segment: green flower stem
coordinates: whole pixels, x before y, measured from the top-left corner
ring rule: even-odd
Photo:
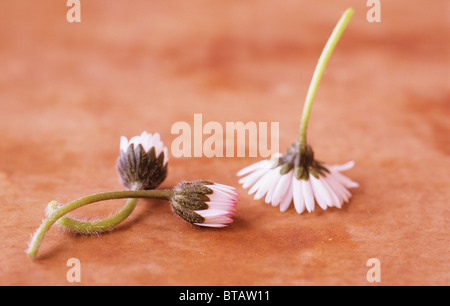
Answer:
[[[136,206],[138,199],[136,198],[129,198],[123,208],[120,211],[109,217],[104,219],[92,221],[83,221],[64,216],[57,220],[57,224],[66,230],[72,233],[87,234],[98,234],[109,230],[113,228],[122,222],[132,213]],[[48,207],[50,212],[53,212],[59,208],[56,202],[50,202]]]
[[[325,46],[319,59],[310,84],[306,98],[302,115],[298,138],[299,144],[300,152],[304,151],[306,147],[306,132],[312,106],[317,89],[322,76],[328,61],[335,47],[354,12],[352,8],[348,8],[343,14],[334,29]]]
[[[137,190],[135,191],[132,190],[128,191],[117,191],[100,193],[87,196],[71,202],[52,212],[42,223],[33,236],[26,254],[30,257],[35,257],[42,240],[49,229],[56,221],[68,213],[76,209],[89,204],[101,201],[126,198],[151,198],[169,200],[173,194],[173,190]]]
[[[122,209],[113,215],[107,218],[99,220],[93,221],[82,221],[71,218],[64,216],[57,220],[57,224],[66,230],[70,231],[71,233],[88,234],[98,234],[109,230],[113,228],[122,222],[132,213],[136,206],[139,198],[129,198]],[[52,200],[47,207],[50,214],[59,208],[56,202]],[[130,190],[139,190],[140,186],[136,185]]]

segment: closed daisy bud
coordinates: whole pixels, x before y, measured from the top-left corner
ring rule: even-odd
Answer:
[[[120,147],[120,154],[117,163],[117,168],[123,185],[129,189],[142,189],[147,190],[156,188],[163,182],[167,175],[168,154],[167,149],[162,142],[159,133],[151,134],[144,131],[141,135],[132,137],[129,141],[125,136],[121,136]]]
[[[224,227],[233,222],[232,217],[236,210],[236,206],[238,199],[238,195],[234,188],[229,186],[205,181],[197,181],[193,182],[183,182],[177,185],[173,190],[173,194],[170,200],[173,212],[188,222],[199,226],[212,227]]]

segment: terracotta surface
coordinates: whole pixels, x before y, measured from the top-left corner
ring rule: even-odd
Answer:
[[[67,23],[65,1],[45,1],[3,0],[0,5],[0,195],[2,202],[0,229],[0,285],[71,285],[66,279],[68,258],[78,258],[81,263],[81,285],[375,285],[366,280],[368,258],[378,258],[381,263],[381,285],[449,285],[450,114],[449,65],[449,1],[381,1],[381,23],[368,23],[366,1],[82,1],[81,23]],[[238,187],[241,199],[233,225],[220,230],[193,227],[172,214],[166,201],[141,200],[132,215],[112,232],[98,237],[72,236],[53,227],[45,237],[37,258],[31,261],[24,252],[31,233],[40,225],[46,204],[53,199],[66,202],[91,193],[121,189],[115,168],[120,135],[132,136],[144,130],[160,133],[168,148],[176,136],[171,134],[171,126],[179,120],[193,124],[193,114],[202,113],[204,122],[280,122],[280,149],[284,150],[296,137],[303,101],[319,54],[341,13],[351,5],[356,11],[329,63],[313,107],[308,136],[318,158],[332,165],[354,160],[357,166],[345,174],[361,184],[346,207],[298,215],[293,208],[284,213],[262,201],[255,201],[238,184],[237,171],[259,158],[170,158],[168,177],[160,188],[169,188],[183,180],[206,179]],[[94,218],[107,215],[123,205],[124,201],[101,202],[75,211],[75,215]]]

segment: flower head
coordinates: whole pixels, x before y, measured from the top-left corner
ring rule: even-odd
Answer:
[[[160,185],[167,175],[168,151],[161,140],[159,133],[151,134],[144,131],[141,135],[132,137],[129,141],[126,137],[122,136],[120,142],[120,154],[117,163],[117,168],[123,185],[129,189],[136,189],[136,184],[139,189],[153,189]]]
[[[233,222],[232,217],[236,210],[236,206],[238,199],[238,195],[234,188],[226,185],[214,183],[206,181],[197,181],[193,182],[183,182],[179,184],[173,189],[174,193],[170,200],[173,212],[190,223],[200,226],[211,227],[224,227]]]
[[[238,172],[238,176],[247,175],[239,181],[246,188],[252,186],[248,193],[252,194],[256,192],[254,199],[260,199],[265,196],[266,203],[270,203],[274,206],[280,205],[280,210],[285,211],[293,200],[297,212],[302,213],[305,209],[310,212],[314,210],[315,202],[323,209],[333,206],[341,207],[344,202],[348,202],[351,195],[347,189],[355,187],[359,185],[339,172],[353,167],[353,162],[338,166],[329,166],[314,159],[313,149],[306,143],[307,128],[315,95],[326,65],[337,43],[353,14],[353,8],[348,8],[343,14],[334,29],[324,48],[316,66],[307,94],[300,123],[298,138],[296,142],[288,148],[286,154],[277,156],[271,160],[265,160],[249,166]]]
[[[249,194],[255,193],[254,199],[258,200],[265,197],[265,202],[274,206],[280,206],[280,211],[285,212],[293,201],[296,210],[299,214],[305,211],[312,212],[315,206],[315,201],[324,210],[333,206],[341,208],[343,203],[349,201],[351,194],[348,190],[350,188],[358,187],[358,184],[339,172],[353,168],[354,162],[349,162],[343,165],[329,166],[315,160],[311,148],[305,149],[302,155],[298,149],[297,142],[288,149],[286,154],[277,156],[270,160],[264,160],[251,165],[238,172],[238,176],[245,176],[238,181],[245,189],[250,187]]]

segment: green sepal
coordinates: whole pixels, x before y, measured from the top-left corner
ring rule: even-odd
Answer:
[[[195,212],[191,210],[187,209],[184,209],[180,207],[172,206],[172,208],[173,212],[182,218],[186,221],[193,224],[196,223],[202,223],[206,220],[204,218]]]
[[[280,167],[280,174],[283,175],[288,173],[294,168],[294,175],[297,180],[303,179],[304,180],[308,180],[310,175],[311,175],[318,179],[320,175],[324,176],[331,171],[321,162],[314,160],[314,153],[311,147],[307,145],[300,146],[298,142],[296,142],[289,146],[286,152],[283,156],[279,157],[275,167]]]
[[[214,183],[207,181],[197,181],[193,182],[182,182],[177,185],[174,189],[178,194],[192,195],[193,194],[212,194],[213,190],[207,187],[207,185],[211,185]]]
[[[317,179],[319,179],[319,173],[314,169],[316,168],[310,167],[309,169],[309,173]]]
[[[173,205],[178,206],[192,210],[199,210],[208,209],[208,205],[205,202],[209,201],[209,198],[205,195],[201,194],[197,194],[185,195],[176,194],[172,197],[172,201]]]
[[[140,189],[149,190],[154,189],[160,185],[163,182],[167,175],[167,163],[164,165],[164,151],[160,153],[156,158],[155,149],[153,146],[147,153],[141,144],[139,144],[135,147],[132,143],[128,148],[126,152],[121,151],[117,163],[117,168],[123,184],[125,186],[129,189],[132,189],[136,185],[140,186]]]
[[[291,171],[294,167],[294,164],[292,163],[286,163],[282,165],[280,170],[280,174],[282,175],[286,174]]]

